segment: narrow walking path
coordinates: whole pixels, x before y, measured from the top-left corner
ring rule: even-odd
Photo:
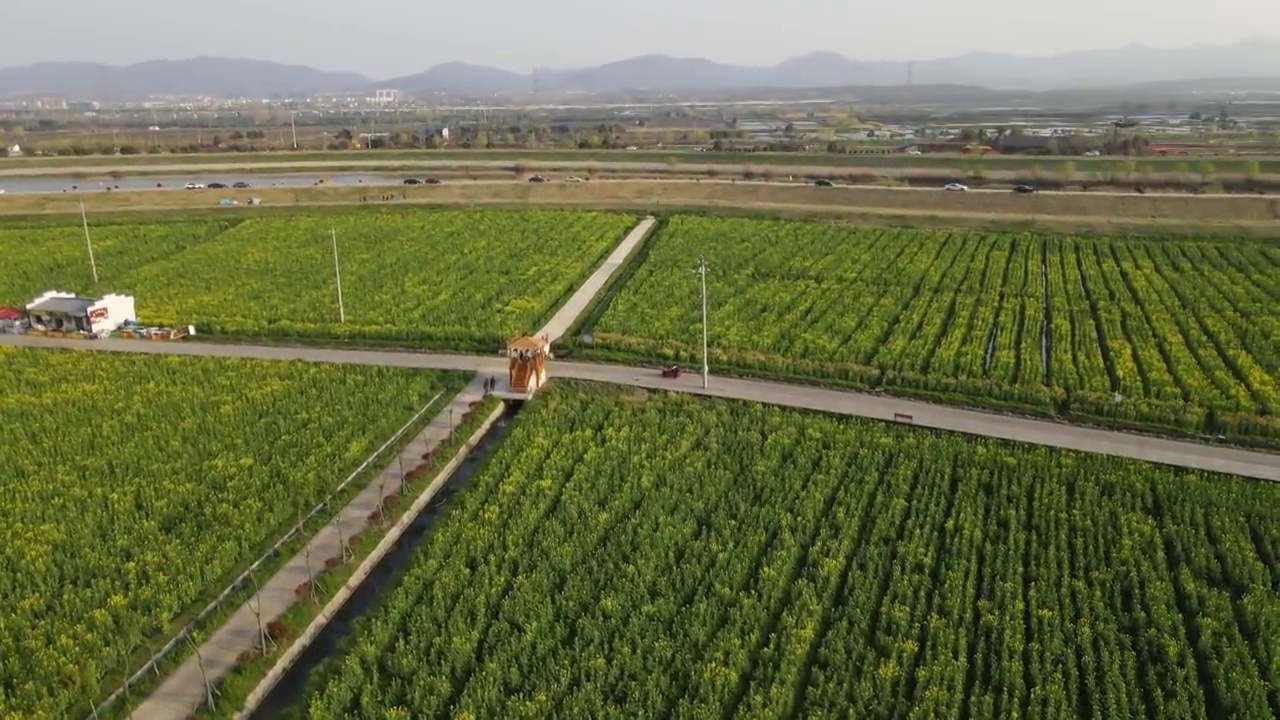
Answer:
[[[259,600],[252,597],[232,614],[199,648],[200,659],[193,655],[167,676],[165,680],[130,716],[135,720],[185,720],[205,702],[205,674],[215,687],[237,664],[237,657],[258,647],[260,632],[255,610],[259,611],[263,626],[281,616],[298,601],[296,590],[313,575],[321,572],[327,559],[341,556],[340,536],[347,539],[366,528],[371,514],[378,506],[381,498],[400,490],[400,459],[406,470],[417,467],[423,455],[445,440],[473,402],[483,399],[483,377],[478,376],[448,403],[399,455],[323,528],[308,542],[309,552],[302,550],[260,587]]]
[[[656,222],[656,218],[649,216],[633,228],[608,257],[585,281],[537,334],[546,337],[549,343],[553,344],[564,335],[590,305],[609,280],[625,263],[637,246],[648,234]]]
[[[657,369],[590,363],[554,361],[547,364],[549,378],[570,378],[746,400],[872,418],[1067,449],[1099,453],[1183,467],[1275,481],[1280,479],[1280,455],[1184,440],[1167,439],[943,405],[888,396],[760,380],[711,377],[710,388],[703,390],[700,377],[692,374],[676,380],[662,378]],[[0,334],[0,345],[73,348],[118,352],[137,352],[334,362],[473,371],[505,379],[506,359],[491,357],[381,351],[336,350],[316,348],[207,344],[183,342],[149,342],[129,340],[77,341]]]
[[[549,378],[564,377],[765,403],[896,422],[917,426],[1072,450],[1097,453],[1181,467],[1280,482],[1280,454],[1157,437],[969,409],[888,396],[766,381],[711,376],[708,389],[702,388],[700,375],[688,374],[679,379],[662,378],[658,370],[611,365],[580,363],[551,363],[548,368]]]

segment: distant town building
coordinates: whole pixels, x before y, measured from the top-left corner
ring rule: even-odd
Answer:
[[[392,105],[398,103],[400,94],[398,90],[390,89],[377,89],[374,94],[373,103],[379,105]]]
[[[446,127],[433,128],[429,127],[423,131],[422,138],[424,142],[430,142],[433,138],[438,139],[444,142],[448,142],[450,137],[450,130]]]

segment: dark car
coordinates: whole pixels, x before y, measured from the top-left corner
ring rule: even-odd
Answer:
[[[233,184],[233,188],[240,189],[247,189],[251,187],[249,183],[241,181]]]
[[[403,185],[418,185],[423,184],[421,180],[414,178],[408,178],[403,181]]]
[[[1038,192],[1037,188],[1033,186],[1027,185],[1018,185],[1013,188],[1013,192],[1021,194],[1029,194]]]
[[[441,180],[433,177],[428,177],[424,182],[429,185],[438,185],[442,184]]]
[[[224,189],[228,186],[219,182],[212,182],[208,183],[206,187],[210,189]]]
[[[529,178],[529,182],[534,183],[544,183],[550,181],[546,176],[536,175]]]
[[[823,178],[825,179],[819,179],[814,182],[814,185],[818,187],[832,187],[835,185],[831,180]]]

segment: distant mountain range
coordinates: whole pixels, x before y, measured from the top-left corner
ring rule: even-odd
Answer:
[[[145,62],[126,66],[56,62],[0,70],[0,96],[55,95],[78,99],[136,98],[151,95],[204,95],[220,97],[262,97],[325,93],[367,92],[377,87],[393,88],[412,95],[439,93],[462,96],[516,95],[531,92],[535,85],[542,92],[616,93],[620,92],[689,93],[732,90],[904,85],[909,71],[905,62],[854,60],[832,52],[816,52],[769,66],[736,66],[703,59],[648,55],[588,68],[539,70],[529,75],[460,62],[443,63],[420,73],[380,81],[356,73],[323,71],[308,67],[253,60],[210,57]],[[1280,78],[1280,40],[1257,38],[1226,45],[1162,49],[1136,45],[1110,50],[1082,51],[1038,59],[998,53],[975,53],[915,63],[911,78],[916,85],[962,85],[1015,90],[1052,90],[1072,88],[1106,88],[1144,83],[1222,78]]]

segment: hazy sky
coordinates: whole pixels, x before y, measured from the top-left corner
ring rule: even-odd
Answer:
[[[566,67],[595,64],[651,53],[700,57],[741,64],[767,64],[815,50],[829,50],[860,59],[930,59],[979,50],[1039,55],[1140,43],[1160,47],[1229,42],[1260,33],[1280,34],[1280,0],[1228,0],[1208,4],[1191,0],[891,0],[601,0],[485,0],[475,3],[433,0],[219,0],[211,3],[170,0],[4,0],[5,38],[0,43],[0,68],[52,60],[81,60],[123,64],[151,59],[219,55],[298,63],[329,70],[354,70],[381,79],[420,71],[440,62],[459,60],[526,72],[534,66]]]

